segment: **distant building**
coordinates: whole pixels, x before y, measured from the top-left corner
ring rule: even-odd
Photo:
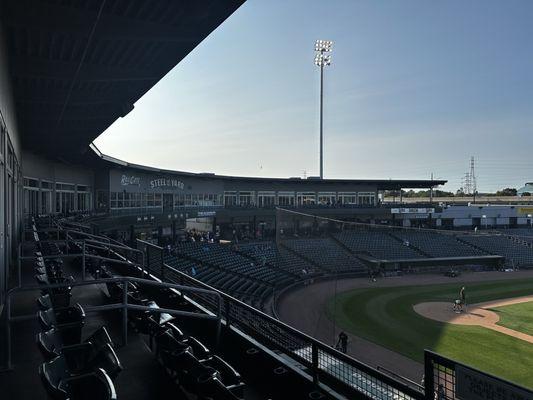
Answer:
[[[518,196],[522,196],[525,194],[523,193],[528,193],[532,195],[533,195],[533,182],[528,182],[524,184],[526,185],[525,186],[517,190],[517,194]]]

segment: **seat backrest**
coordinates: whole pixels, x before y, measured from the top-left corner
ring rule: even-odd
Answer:
[[[224,385],[233,385],[237,384],[241,382],[241,377],[239,373],[228,363],[217,355],[213,355],[211,359],[206,363],[215,369],[220,373]]]
[[[39,374],[48,391],[56,398],[59,394],[66,394],[63,390],[59,388],[59,385],[62,379],[63,379],[69,375],[68,367],[66,361],[63,356],[58,356],[52,360],[44,363],[39,367]]]
[[[186,342],[191,346],[193,350],[193,354],[200,360],[204,359],[210,355],[210,352],[208,348],[196,338],[191,336],[187,338]]]
[[[107,344],[112,345],[110,346],[114,347],[114,345],[107,330],[103,325],[84,341],[92,343],[97,350],[101,349],[102,348]]]
[[[178,328],[178,326],[171,322],[169,322],[164,324],[164,326],[168,328],[172,334],[177,340],[181,340],[184,336],[183,332]]]
[[[80,400],[116,400],[117,398],[115,388],[111,379],[107,373],[103,369],[99,368],[93,372],[66,379],[61,381],[59,388],[68,393],[69,398]]]
[[[38,318],[40,323],[44,330],[48,330],[52,328],[52,326],[56,324],[56,320],[54,311],[51,307],[50,309],[43,311],[39,311],[38,314]]]
[[[56,329],[53,328],[44,332],[40,332],[37,337],[38,344],[45,358],[49,358],[54,357],[59,355],[62,345],[62,341],[60,336]]]
[[[100,368],[104,369],[107,374],[113,379],[117,376],[122,369],[121,363],[118,357],[113,349],[110,344],[105,344],[91,359],[88,363],[88,367],[95,369]]]

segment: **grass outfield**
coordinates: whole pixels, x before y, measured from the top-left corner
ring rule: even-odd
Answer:
[[[500,320],[497,324],[506,327],[529,335],[533,335],[533,302],[526,302],[528,303],[523,303],[499,307],[491,308],[491,310],[499,314]]]
[[[427,319],[419,315],[411,307],[418,303],[432,301],[451,301],[457,297],[461,283],[452,284],[400,287],[382,287],[358,289],[338,294],[334,313],[334,300],[330,299],[327,306],[327,313],[331,320],[334,314],[337,325],[354,334],[393,350],[417,361],[423,362],[423,349],[430,349],[467,364],[533,389],[533,346],[529,343],[482,327],[453,325]],[[466,284],[467,302],[471,304],[486,301],[530,295],[533,293],[533,279],[498,281]],[[518,309],[505,323],[517,322]]]

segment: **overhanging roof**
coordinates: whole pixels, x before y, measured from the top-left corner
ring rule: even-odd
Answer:
[[[101,153],[95,145],[90,145],[91,151],[86,154],[85,161],[93,165],[101,164],[107,168],[130,169],[140,173],[146,173],[166,175],[172,175],[189,176],[197,178],[245,182],[262,182],[267,183],[286,182],[290,182],[296,185],[315,185],[318,183],[326,185],[331,184],[343,184],[376,185],[378,190],[422,189],[426,189],[443,185],[448,182],[445,180],[403,180],[381,179],[316,179],[282,178],[250,177],[217,175],[213,173],[196,173],[170,170],[151,167],[127,162]]]
[[[133,109],[133,104],[241,5],[244,0],[5,0],[0,7],[1,23],[7,27],[8,52],[18,120],[24,147],[46,155],[74,159],[87,150],[87,146],[116,120]]]

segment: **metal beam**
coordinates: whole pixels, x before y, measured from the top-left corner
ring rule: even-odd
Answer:
[[[53,34],[60,33],[84,37],[88,32],[96,14],[94,10],[71,7],[58,4],[39,2],[28,0],[18,0],[7,3],[5,23],[9,26],[19,28],[31,27],[32,31],[48,32]],[[185,23],[178,26],[173,26],[114,14],[102,13],[94,38],[100,40],[151,42],[167,42],[188,44],[198,42],[203,38],[195,33],[193,24],[182,11],[173,11],[172,1],[166,12],[174,13],[177,18],[182,18]],[[191,30],[182,29],[188,23]]]
[[[74,76],[79,60],[73,60],[69,62],[34,57],[12,56],[11,61],[12,75],[16,77],[44,78],[70,81]],[[77,81],[85,82],[142,81],[154,82],[160,79],[160,74],[156,71],[148,71],[145,69],[140,69],[128,67],[117,67],[93,64],[82,64]]]
[[[122,87],[116,87],[112,90],[100,91],[96,91],[85,88],[74,88],[71,94],[69,102],[70,105],[84,105],[114,103],[123,103],[125,99],[133,98],[134,97],[131,93],[130,85],[122,85]],[[31,90],[26,90],[15,83],[15,101],[22,103],[62,104],[66,98],[68,90],[66,88],[48,87],[32,87]],[[135,87],[135,91],[141,85],[140,81]]]

